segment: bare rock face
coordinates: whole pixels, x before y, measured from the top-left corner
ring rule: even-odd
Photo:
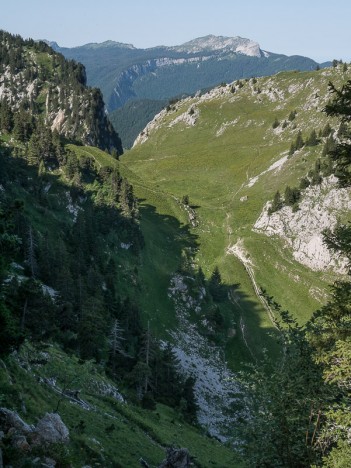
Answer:
[[[167,451],[167,458],[159,466],[159,468],[187,468],[191,466],[190,461],[190,456],[188,450],[184,448],[178,449],[173,448],[169,448]]]
[[[0,408],[0,426],[4,432],[8,432],[12,427],[18,432],[22,433],[26,435],[33,431],[33,426],[30,425],[24,422],[17,413],[6,408]]]
[[[35,445],[47,444],[60,443],[69,443],[69,433],[68,429],[63,422],[60,416],[56,413],[46,413],[44,417],[40,420],[34,430],[32,438],[32,444]]]
[[[269,215],[270,202],[267,203],[254,226],[254,230],[270,236],[280,236],[292,250],[295,260],[315,271],[333,270],[338,273],[346,274],[347,268],[347,259],[332,252],[328,249],[323,240],[323,231],[328,228],[332,230],[337,226],[339,215],[351,211],[351,190],[347,188],[339,188],[337,177],[331,176],[324,179],[321,185],[308,187],[305,191],[298,210],[294,213],[291,207],[285,206],[280,210]]]
[[[45,457],[42,462],[42,468],[55,468],[57,464],[56,461],[48,457]]]
[[[7,443],[15,450],[17,454],[30,457],[33,448],[40,446],[44,448],[50,444],[61,443],[69,443],[69,431],[57,413],[46,413],[44,417],[40,420],[35,427],[24,422],[17,413],[6,408],[0,408],[0,443],[6,437]],[[58,462],[50,458],[46,457],[42,459],[38,457],[32,461],[37,466],[37,462],[41,462],[40,466],[44,468],[54,468]],[[0,468],[3,468],[2,452],[0,447]]]
[[[11,444],[12,446],[18,450],[22,452],[27,452],[31,451],[31,448],[25,436],[21,435],[15,435],[12,437]]]

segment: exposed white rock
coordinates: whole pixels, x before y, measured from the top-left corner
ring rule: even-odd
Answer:
[[[251,178],[249,180],[246,186],[250,188],[251,187],[258,181],[261,176],[271,171],[275,171],[275,172],[279,171],[288,159],[288,156],[285,151],[284,156],[283,156],[278,160],[272,164],[264,171],[258,175]]]
[[[258,181],[259,177],[260,176],[253,176],[255,177],[250,178],[247,184],[245,185],[249,188],[253,186]]]
[[[248,56],[257,57],[261,57],[261,54],[259,44],[256,42],[251,41],[247,43],[239,45],[235,50],[237,53],[241,53]]]
[[[35,87],[36,83],[36,80],[32,81],[34,82],[29,83],[26,89],[28,97],[30,98],[30,97],[35,94],[34,93],[36,86]]]
[[[66,195],[68,203],[66,207],[70,214],[72,214],[73,220],[75,222],[76,222],[78,214],[78,213],[82,208],[78,206],[79,205],[73,203],[72,196],[71,198],[70,192],[65,192]]]
[[[126,403],[123,397],[119,391],[118,388],[111,384],[102,380],[92,380],[90,383],[90,388],[99,395],[106,396],[113,398],[122,403]]]
[[[169,290],[169,296],[173,299],[179,324],[176,330],[170,332],[174,342],[173,349],[180,362],[181,368],[185,375],[194,377],[196,382],[194,388],[196,400],[199,406],[198,417],[199,423],[207,429],[208,433],[224,441],[228,440],[228,436],[238,414],[234,415],[231,411],[226,412],[226,408],[236,401],[241,390],[235,379],[235,375],[229,370],[224,359],[223,352],[218,348],[210,344],[208,340],[201,335],[194,324],[190,322],[188,315],[191,309],[201,313],[201,302],[204,296],[204,291],[200,291],[198,297],[192,297],[184,277],[176,273],[172,278]]]
[[[202,95],[199,99],[199,103],[216,99],[223,96],[223,95],[227,95],[232,94],[231,91],[231,85],[227,85],[225,86],[219,86],[213,89]],[[233,100],[237,100],[238,99],[236,96],[232,96]]]
[[[197,120],[199,116],[199,111],[197,107],[191,106],[187,110],[187,111],[181,114],[172,121],[169,123],[168,127],[170,128],[177,124],[181,122],[183,122],[188,126],[195,126]]]
[[[44,188],[44,193],[48,193],[52,185],[51,183],[47,183],[47,184]]]
[[[60,109],[57,114],[52,123],[51,128],[52,131],[56,131],[54,130],[60,131],[65,121],[65,116],[64,111]]]
[[[254,225],[254,230],[270,236],[278,235],[292,248],[294,258],[302,264],[314,270],[319,271],[330,269],[340,273],[345,273],[347,260],[331,252],[323,242],[322,231],[327,228],[332,229],[336,227],[340,212],[351,210],[351,189],[337,187],[337,180],[333,175],[322,182],[320,186],[309,187],[304,191],[302,200],[299,204],[299,210],[295,212],[287,206],[269,216],[268,211],[270,201],[266,204],[259,218]]]
[[[153,120],[148,123],[144,130],[140,133],[136,139],[133,144],[133,148],[139,144],[144,144],[148,139],[150,132],[151,132],[160,124],[167,113],[167,109],[162,109],[153,119]]]
[[[222,135],[227,129],[234,126],[238,123],[239,119],[239,117],[231,121],[225,122],[223,123],[217,131],[216,133],[216,137],[218,137]]]
[[[12,427],[18,431],[24,434],[28,434],[32,432],[35,426],[30,425],[23,421],[19,415],[16,412],[3,407],[4,408],[0,408],[0,425],[3,430],[6,431]]]
[[[183,58],[175,59],[164,57],[165,58],[160,58],[155,60],[155,63],[157,67],[162,67],[174,65],[181,65],[189,63],[195,63],[209,60],[210,59],[214,57],[212,56],[208,56],[206,57],[199,57]]]
[[[43,291],[44,295],[48,295],[54,301],[56,297],[57,297],[59,293],[51,287],[47,285],[42,284],[41,286]]]
[[[292,83],[288,88],[288,92],[291,94],[296,94],[301,91],[303,90],[304,86],[305,85],[301,82],[295,82],[297,83]]]
[[[46,413],[44,417],[39,421],[33,433],[32,440],[33,445],[49,444],[58,443],[69,443],[69,433],[68,429],[63,422],[59,414],[55,413]]]
[[[238,37],[230,37],[209,35],[204,37],[194,39],[181,45],[170,48],[179,52],[196,53],[206,51],[229,51],[250,56],[261,57],[262,54],[258,43],[249,39]]]

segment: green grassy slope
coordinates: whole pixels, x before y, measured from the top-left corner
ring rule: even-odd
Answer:
[[[199,429],[187,424],[179,414],[179,410],[160,405],[152,412],[141,409],[130,387],[121,389],[136,405],[124,405],[112,398],[104,396],[98,389],[121,384],[110,381],[103,372],[104,364],[81,360],[73,354],[67,354],[55,344],[41,343],[36,350],[33,345],[26,343],[19,351],[0,362],[0,404],[16,411],[28,422],[34,422],[48,411],[57,410],[70,431],[71,441],[66,451],[59,447],[49,449],[61,451],[52,453],[53,458],[74,466],[139,466],[139,457],[144,458],[152,466],[157,466],[165,456],[165,448],[172,445],[186,447],[195,458],[199,466],[241,466],[241,461],[232,450],[206,435],[206,428]],[[196,236],[189,231],[184,210],[172,197],[155,186],[147,183],[137,176],[122,162],[116,160],[97,148],[68,145],[68,149],[72,151],[80,158],[92,158],[98,171],[102,167],[117,167],[122,175],[131,181],[141,200],[141,227],[147,244],[138,257],[117,246],[114,253],[119,269],[115,278],[121,298],[128,296],[140,306],[144,325],[148,320],[157,338],[170,338],[168,331],[178,327],[173,303],[167,295],[171,277],[179,267],[184,249],[196,245]],[[71,186],[64,173],[56,169],[45,175],[47,210],[40,206],[33,188],[38,177],[36,167],[27,165],[18,158],[17,174],[18,179],[31,182],[6,186],[7,197],[25,200],[24,211],[36,233],[46,232],[50,236],[57,236],[60,230],[68,233],[75,222],[72,214],[68,209],[67,194]],[[66,387],[81,390],[80,397],[91,406],[89,411],[60,396],[56,391]],[[4,452],[5,461],[19,467],[23,460],[17,461],[15,451],[11,452],[5,441]],[[85,194],[94,197],[96,180],[84,185]],[[53,388],[41,379],[56,379],[57,389]]]
[[[140,253],[140,261],[138,262],[139,288],[135,288],[133,284],[128,285],[128,281],[125,282],[126,293],[131,294],[142,307],[144,324],[150,319],[152,328],[160,337],[169,338],[166,329],[172,329],[177,323],[174,310],[174,305],[170,300],[167,294],[171,277],[180,265],[182,252],[185,247],[195,245],[196,241],[195,237],[189,230],[185,213],[171,195],[164,192],[152,184],[146,182],[134,173],[121,161],[114,160],[111,156],[96,148],[68,145],[79,156],[91,157],[98,167],[109,166],[118,168],[122,176],[131,181],[141,203],[140,210],[141,217],[140,222],[146,246]],[[123,271],[128,271],[128,254],[122,261]],[[132,261],[130,265],[131,275],[135,265]]]
[[[301,321],[305,321],[320,303],[311,290],[327,291],[327,286],[335,276],[329,272],[313,272],[295,261],[290,251],[279,240],[253,232],[252,228],[266,201],[271,199],[276,190],[284,191],[286,185],[294,186],[313,166],[322,149],[321,145],[304,149],[296,153],[277,169],[266,170],[286,155],[299,130],[306,139],[311,131],[322,129],[328,120],[322,110],[328,98],[327,86],[330,80],[339,86],[350,77],[350,72],[339,68],[304,73],[294,72],[281,73],[272,77],[246,81],[241,89],[237,86],[233,94],[228,87],[218,88],[211,94],[182,101],[155,124],[146,128],[147,141],[136,146],[121,159],[129,169],[161,190],[179,199],[186,194],[190,196],[190,204],[196,207],[200,226],[191,231],[196,235],[199,246],[197,261],[208,275],[218,264],[227,285],[240,283],[239,293],[248,298],[240,304],[248,342],[255,355],[267,343],[272,324],[267,313],[258,299],[241,262],[232,255],[227,254],[227,248],[241,238],[252,262],[256,281]],[[295,109],[298,113],[293,123],[288,121],[289,113]],[[280,122],[278,129],[271,128],[276,117]],[[198,114],[194,125],[186,122]],[[145,203],[149,203],[148,194],[144,192]],[[281,123],[285,120],[289,123],[284,128]]]
[[[2,406],[10,407],[19,413],[26,422],[34,423],[47,412],[58,410],[60,415],[70,432],[70,442],[67,447],[50,447],[46,449],[45,454],[60,460],[61,466],[82,466],[86,464],[93,467],[140,467],[139,459],[143,458],[152,466],[158,466],[165,457],[165,448],[171,446],[187,447],[199,467],[245,466],[238,456],[231,450],[213,439],[206,437],[203,431],[187,424],[176,411],[162,405],[158,405],[156,411],[151,412],[119,401],[111,396],[103,396],[115,386],[104,374],[101,368],[90,361],[83,363],[76,357],[67,355],[51,344],[37,349],[27,343],[21,349],[19,354],[8,359],[5,366],[1,361],[0,372],[0,384],[2,397]],[[14,466],[26,466],[23,453],[17,456],[6,444],[3,452],[6,464],[10,462]],[[85,407],[56,393],[59,388],[80,389],[79,400],[85,402]],[[56,383],[53,388],[49,383],[52,377]]]

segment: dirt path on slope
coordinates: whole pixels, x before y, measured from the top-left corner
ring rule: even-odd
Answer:
[[[274,318],[274,314],[266,299],[261,293],[261,291],[255,279],[255,277],[252,263],[249,258],[248,258],[244,249],[242,240],[238,239],[237,243],[227,249],[227,253],[234,255],[243,265],[249,277],[254,290],[257,297],[267,312],[270,320],[273,326],[278,329]]]
[[[240,310],[241,311],[239,321],[239,325],[242,337],[245,345],[254,361],[258,361],[254,354],[247,341],[245,331],[246,326],[243,319],[243,315],[244,311],[235,295],[234,291],[231,289],[228,294],[229,299],[232,304],[237,306]]]

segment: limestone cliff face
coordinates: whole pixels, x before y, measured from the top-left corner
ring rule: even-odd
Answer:
[[[36,120],[42,120],[54,130],[71,140],[79,141],[84,144],[110,150],[116,149],[119,154],[123,152],[120,140],[107,117],[101,91],[86,86],[86,74],[83,65],[65,59],[43,42],[37,43],[31,40],[25,40],[0,31],[0,101],[6,104],[14,114],[20,112],[30,114]]]
[[[341,213],[351,210],[351,188],[337,188],[337,179],[332,176],[322,181],[321,185],[310,187],[304,191],[303,198],[299,206],[299,210],[294,213],[290,207],[286,206],[271,215],[268,215],[269,201],[265,206],[259,218],[254,225],[254,230],[261,232],[269,236],[278,236],[283,239],[292,250],[294,258],[301,263],[316,271],[322,271],[328,268],[339,273],[346,273],[346,259],[332,253],[323,242],[323,230],[335,228]]]

